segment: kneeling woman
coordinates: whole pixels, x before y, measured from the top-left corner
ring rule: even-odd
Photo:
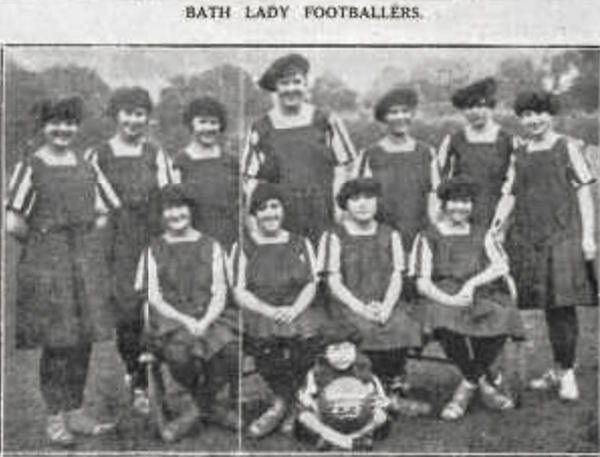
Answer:
[[[279,189],[274,184],[259,184],[253,193],[249,208],[250,214],[256,219],[255,228],[234,247],[233,255],[234,297],[243,310],[245,338],[249,351],[255,358],[257,370],[275,396],[272,406],[249,426],[248,433],[251,437],[260,438],[272,432],[283,420],[290,404],[302,381],[305,373],[312,362],[311,355],[316,348],[317,325],[322,325],[324,314],[313,303],[317,287],[316,262],[313,249],[308,239],[282,229],[285,213],[284,201]]]
[[[237,428],[235,413],[214,405],[214,399],[222,386],[227,385],[232,389],[236,389],[238,380],[238,355],[237,320],[234,313],[225,308],[227,293],[224,254],[218,243],[211,238],[195,230],[191,223],[193,203],[178,185],[166,186],[161,195],[161,205],[165,228],[164,234],[153,241],[142,259],[138,273],[138,284],[147,283],[148,300],[152,310],[153,323],[161,357],[165,360],[174,379],[192,395],[194,401],[184,413],[163,428],[161,437],[166,441],[174,441],[186,434],[199,420],[220,418],[233,428]]]
[[[406,384],[404,379],[407,349],[421,346],[421,323],[417,320],[406,302],[401,300],[404,269],[404,252],[400,233],[386,225],[378,223],[375,218],[381,195],[380,183],[370,178],[360,178],[345,183],[337,196],[338,205],[345,211],[347,216],[341,225],[323,237],[320,257],[326,260],[325,271],[333,298],[331,305],[332,316],[335,321],[342,320],[358,328],[363,340],[362,348],[373,364],[373,371],[382,381],[390,397],[391,408],[409,415],[427,414],[430,409],[427,404],[404,398]]]
[[[443,218],[417,237],[412,258],[419,292],[425,297],[426,312],[425,316],[426,327],[432,330],[449,358],[457,365],[463,377],[451,400],[442,411],[442,418],[446,420],[456,420],[464,415],[475,392],[479,389],[483,401],[488,407],[501,410],[511,409],[515,406],[511,398],[504,395],[487,379],[488,369],[501,352],[507,337],[522,338],[524,334],[520,319],[509,290],[507,260],[499,244],[491,233],[482,228],[470,223],[476,189],[475,185],[467,179],[456,177],[438,187],[438,196],[442,204]]]

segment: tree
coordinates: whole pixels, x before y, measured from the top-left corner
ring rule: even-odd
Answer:
[[[318,106],[340,112],[354,112],[357,108],[357,93],[346,86],[342,79],[331,73],[327,72],[316,79],[311,89],[311,100]]]

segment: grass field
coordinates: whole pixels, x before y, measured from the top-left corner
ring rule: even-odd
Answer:
[[[490,412],[476,401],[465,419],[457,423],[445,423],[434,417],[415,419],[400,419],[393,424],[392,432],[386,440],[376,443],[375,452],[480,453],[547,452],[598,453],[598,320],[597,309],[580,309],[582,327],[578,361],[578,377],[582,394],[581,401],[566,405],[548,393],[525,392],[521,408],[504,414]],[[97,415],[107,418],[118,417],[119,423],[115,432],[102,438],[83,440],[74,451],[101,451],[117,453],[128,451],[147,451],[161,455],[166,451],[215,453],[238,451],[240,443],[236,434],[214,427],[202,429],[175,445],[167,447],[152,435],[145,419],[136,415],[127,408],[126,392],[122,383],[124,371],[111,342],[96,346],[87,391],[87,407]],[[38,351],[16,351],[13,346],[14,274],[15,245],[9,240],[7,246],[7,281],[5,317],[4,416],[3,426],[5,454],[50,451],[44,434],[45,410],[39,393],[37,371]],[[450,396],[458,380],[458,374],[450,365],[426,362],[410,362],[411,381],[415,388],[415,395],[431,401],[437,413]],[[532,311],[524,315],[532,337],[528,349],[528,373],[536,375],[551,363],[542,316]],[[282,435],[275,435],[259,442],[241,440],[242,450],[248,452],[271,452],[283,455],[291,451],[311,451],[308,447]]]

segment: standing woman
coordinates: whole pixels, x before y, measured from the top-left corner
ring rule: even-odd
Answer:
[[[517,96],[514,109],[527,133],[528,139],[516,152],[511,175],[513,179],[507,183],[502,204],[504,215],[514,209],[514,220],[507,241],[513,271],[516,276],[520,308],[525,309],[544,309],[555,367],[538,379],[532,380],[531,387],[535,389],[559,388],[559,397],[564,400],[578,400],[579,392],[574,373],[578,334],[577,305],[597,305],[592,282],[586,268],[586,261],[595,261],[597,248],[595,240],[595,215],[591,184],[595,181],[583,155],[583,143],[559,134],[553,129],[553,117],[560,109],[555,95],[545,92],[523,92]]]
[[[287,208],[280,190],[273,184],[260,183],[254,190],[249,209],[250,213],[255,219],[255,228],[247,234],[242,244],[234,244],[233,260],[234,298],[242,309],[245,339],[249,352],[255,358],[257,370],[274,394],[274,402],[261,416],[250,424],[247,432],[251,437],[260,438],[270,433],[282,422],[312,360],[311,353],[315,347],[318,326],[323,324],[323,315],[312,305],[317,287],[316,261],[313,249],[307,238],[285,230],[282,226]]]
[[[184,110],[183,121],[191,133],[191,140],[187,147],[174,158],[174,169],[178,175],[177,178],[183,185],[187,194],[194,200],[197,207],[193,225],[200,231],[218,240],[226,249],[230,249],[237,237],[238,227],[238,161],[224,151],[220,139],[227,126],[227,115],[225,107],[216,99],[209,97],[203,97],[192,100]]]
[[[446,137],[443,141],[438,154],[442,175],[442,180],[446,180],[453,176],[465,176],[478,185],[479,191],[474,203],[473,214],[473,222],[484,227],[497,226],[500,222],[495,216],[502,189],[516,141],[514,137],[499,126],[493,119],[493,110],[496,104],[497,83],[493,78],[485,78],[456,91],[452,97],[452,104],[461,111],[467,121],[467,126],[453,134]]]
[[[71,146],[82,119],[82,102],[78,97],[44,102],[39,105],[38,122],[45,142],[38,150],[18,164],[10,181],[7,212],[7,230],[25,244],[18,266],[17,325],[17,346],[23,348],[42,347],[39,371],[41,391],[49,413],[45,430],[51,443],[67,446],[75,443],[74,433],[97,435],[108,430],[113,426],[100,423],[83,412],[82,405],[93,342],[110,339],[113,329],[105,281],[107,274],[104,259],[97,256],[94,226],[105,224],[107,211],[118,208],[120,202],[101,173],[77,154]]]
[[[85,157],[103,172],[122,203],[122,207],[111,219],[105,239],[112,284],[112,299],[117,309],[117,347],[126,369],[126,384],[130,388],[134,409],[147,414],[149,405],[146,390],[146,379],[144,366],[138,361],[142,351],[141,334],[143,328],[141,306],[143,299],[134,289],[135,273],[140,255],[150,242],[152,236],[160,231],[157,204],[158,189],[172,180],[169,160],[159,148],[147,140],[147,128],[153,104],[147,91],[139,87],[123,87],[115,90],[109,101],[107,112],[116,125],[115,135],[109,140],[87,151]]]
[[[247,194],[260,181],[279,184],[290,203],[286,216],[285,227],[293,232],[309,238],[312,243],[317,243],[323,232],[331,226],[335,217],[334,196],[341,185],[349,177],[356,154],[342,121],[334,114],[316,107],[307,101],[309,63],[306,58],[298,54],[290,54],[276,59],[260,78],[259,87],[275,94],[274,108],[252,125],[248,149],[243,160],[243,174],[246,181]]]
[[[418,95],[413,89],[399,88],[388,91],[377,103],[374,110],[375,119],[385,125],[387,132],[383,138],[363,152],[359,161],[358,175],[362,177],[372,177],[380,183],[382,187],[378,219],[401,233],[404,246],[411,246],[417,233],[426,227],[437,211],[437,200],[435,192],[440,180],[438,164],[433,148],[413,138],[410,134],[410,129],[418,104]]]
[[[381,185],[371,178],[359,178],[345,183],[338,194],[337,203],[348,215],[338,227],[323,237],[319,258],[326,259],[325,271],[329,287],[334,298],[331,304],[332,320],[344,321],[358,329],[362,339],[361,347],[373,364],[373,372],[382,382],[391,401],[390,407],[410,415],[428,414],[430,405],[404,398],[405,372],[407,357],[407,349],[421,347],[421,324],[411,312],[408,304],[400,299],[402,290],[405,258],[401,234],[389,226],[377,222],[375,217],[381,196]]]
[[[441,202],[442,215],[437,223],[431,226],[417,237],[411,259],[418,290],[424,298],[425,314],[425,326],[441,344],[447,356],[460,370],[462,379],[451,400],[442,410],[441,417],[445,420],[456,420],[464,416],[474,394],[479,390],[483,402],[492,409],[505,410],[514,408],[514,401],[499,391],[489,379],[490,367],[501,352],[507,337],[523,338],[524,334],[518,311],[511,296],[508,279],[508,263],[495,233],[470,222],[476,194],[476,185],[463,177],[456,177],[438,186],[438,196]]]

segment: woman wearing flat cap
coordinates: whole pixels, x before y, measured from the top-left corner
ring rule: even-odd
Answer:
[[[324,312],[313,304],[317,286],[316,259],[311,243],[307,238],[284,229],[283,224],[289,207],[277,185],[261,182],[253,192],[249,207],[250,214],[255,220],[252,228],[234,248],[232,254],[232,278],[234,286],[234,298],[243,311],[244,340],[250,354],[254,356],[258,372],[275,395],[270,407],[248,426],[248,435],[255,438],[261,438],[272,432],[282,423],[306,371],[312,362],[311,354],[315,351],[319,327],[324,324]],[[292,415],[283,424],[293,424]]]
[[[574,373],[578,334],[577,305],[597,305],[592,276],[586,268],[586,261],[595,263],[597,248],[595,238],[595,215],[591,184],[595,180],[585,159],[583,142],[558,134],[553,127],[553,117],[559,113],[559,101],[554,94],[542,91],[519,93],[513,107],[526,132],[526,142],[517,149],[511,167],[511,180],[507,182],[501,207],[506,214],[513,210],[513,223],[508,234],[507,243],[512,269],[517,281],[520,309],[544,309],[555,366],[540,378],[530,381],[533,389],[558,389],[559,397],[564,400],[578,400],[579,392]]]
[[[148,413],[149,405],[147,397],[145,367],[138,361],[142,351],[141,342],[141,305],[144,299],[134,289],[136,266],[143,249],[148,245],[152,236],[161,232],[158,211],[158,189],[173,180],[170,160],[164,152],[148,140],[147,133],[153,105],[148,91],[140,87],[122,87],[115,90],[110,97],[106,111],[115,124],[115,134],[108,140],[86,151],[86,158],[103,172],[123,205],[111,218],[105,238],[112,283],[112,297],[118,313],[117,336],[117,348],[126,368],[126,384],[131,393],[132,406],[139,412]]]
[[[341,120],[333,114],[322,110],[307,102],[307,76],[310,63],[300,54],[291,54],[276,59],[258,81],[261,88],[275,94],[275,104],[271,111],[255,122],[251,130],[248,149],[243,160],[243,173],[249,193],[257,181],[278,183],[287,195],[290,205],[285,224],[290,230],[308,237],[315,244],[324,230],[334,221],[334,192],[349,173],[355,154],[352,144]]]
[[[435,196],[435,189],[439,184],[439,170],[436,156],[433,148],[413,138],[409,133],[418,105],[418,94],[411,88],[397,88],[389,91],[378,101],[374,109],[375,119],[385,125],[387,135],[363,152],[359,161],[358,175],[362,177],[372,177],[381,183],[382,189],[378,218],[401,233],[405,246],[411,246],[417,233],[425,228],[437,210],[437,200]]]
[[[113,330],[113,313],[108,305],[107,272],[104,258],[97,248],[98,240],[95,227],[105,224],[108,212],[119,208],[120,202],[99,170],[80,158],[71,146],[82,121],[82,100],[76,97],[41,102],[36,109],[38,128],[45,141],[41,147],[17,164],[9,184],[6,219],[7,232],[17,237],[24,245],[17,269],[17,347],[27,349],[42,347],[39,370],[41,393],[47,408],[46,434],[52,444],[67,446],[75,444],[74,434],[95,435],[108,431],[113,425],[98,422],[82,410],[85,388],[93,342],[111,339]]]
[[[441,344],[447,356],[459,369],[463,379],[442,411],[441,416],[443,420],[456,420],[464,416],[474,395],[478,390],[484,404],[492,409],[501,410],[513,409],[515,405],[512,399],[499,391],[490,379],[490,368],[500,353],[508,337],[520,339],[525,337],[520,317],[512,296],[508,261],[495,233],[470,222],[479,186],[464,175],[452,178],[438,187],[442,215],[437,223],[432,225],[417,237],[411,256],[411,269],[416,278],[418,291],[422,296],[425,315],[424,326]]]
[[[337,196],[337,204],[346,212],[342,223],[322,237],[319,257],[324,264],[323,269],[332,298],[330,305],[332,322],[344,322],[359,329],[362,339],[362,348],[373,364],[373,372],[382,380],[394,412],[410,415],[427,414],[430,410],[429,405],[406,398],[406,371],[407,349],[421,347],[421,325],[408,304],[401,297],[405,264],[405,256],[402,237],[399,232],[386,224],[377,222],[375,217],[381,197],[381,185],[372,178],[359,178],[345,182]]]
[[[502,228],[503,221],[494,217],[501,194],[501,189],[506,177],[511,155],[515,147],[516,139],[500,127],[493,119],[493,110],[496,104],[497,82],[492,78],[485,78],[458,90],[452,95],[452,103],[465,117],[467,125],[456,133],[449,135],[443,140],[438,154],[443,180],[456,176],[466,176],[478,184],[479,190],[473,209],[473,221],[477,224],[498,229]]]
[[[190,131],[191,139],[189,143],[174,159],[174,169],[176,173],[176,180],[182,184],[188,194],[196,203],[196,213],[194,217],[194,225],[197,229],[218,240],[228,251],[237,237],[238,227],[238,173],[237,160],[223,149],[222,137],[227,127],[227,113],[225,108],[216,98],[205,96],[194,99],[186,106],[183,116],[183,122]]]

